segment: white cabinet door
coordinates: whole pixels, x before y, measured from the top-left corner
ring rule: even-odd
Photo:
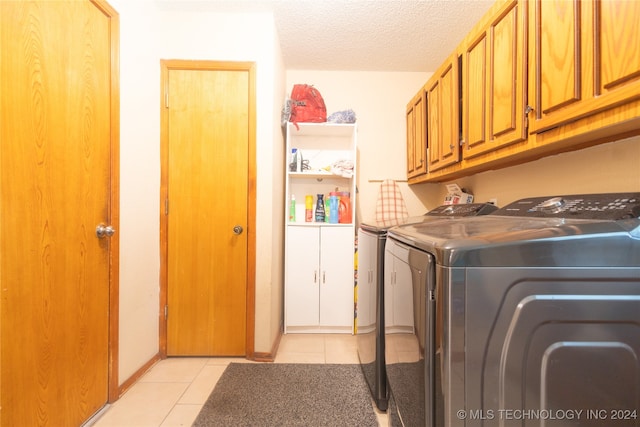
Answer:
[[[334,327],[353,326],[354,308],[354,236],[352,227],[321,227],[320,252],[321,277],[320,282],[320,325]]]
[[[319,266],[320,252],[319,227],[289,227],[287,237],[286,290],[285,322],[287,326],[302,326],[317,325],[319,317],[319,293],[320,275]]]

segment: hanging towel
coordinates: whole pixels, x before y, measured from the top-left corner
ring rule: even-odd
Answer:
[[[408,212],[400,190],[396,182],[392,180],[384,180],[380,186],[376,207],[376,221],[379,226],[389,227],[403,223],[408,217]]]

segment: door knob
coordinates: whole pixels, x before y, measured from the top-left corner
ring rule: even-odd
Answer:
[[[115,229],[110,225],[99,224],[96,228],[96,235],[98,238],[102,238],[109,237],[113,236],[115,232]]]
[[[239,225],[237,225],[233,227],[233,232],[238,235],[242,233],[243,231],[243,227]]]

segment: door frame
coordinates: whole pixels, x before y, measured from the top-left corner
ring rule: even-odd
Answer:
[[[161,178],[159,212],[160,218],[160,291],[158,317],[159,321],[159,352],[162,359],[167,358],[167,322],[165,311],[168,301],[168,218],[165,212],[165,201],[168,197],[168,118],[168,110],[166,106],[168,98],[169,70],[240,71],[247,71],[249,79],[248,120],[248,161],[247,182],[248,186],[247,201],[247,234],[246,333],[245,354],[247,359],[254,359],[255,323],[255,276],[256,232],[255,228],[256,210],[256,71],[256,64],[252,62],[237,62],[198,60],[162,60],[160,61],[161,69],[160,108],[161,124],[160,138],[161,150]]]
[[[97,8],[109,18],[111,71],[110,76],[111,83],[110,104],[110,182],[109,195],[110,200],[109,213],[110,223],[116,230],[116,234],[109,240],[109,298],[108,311],[109,315],[108,350],[108,384],[107,403],[113,403],[120,397],[119,378],[119,256],[120,180],[120,80],[119,76],[120,64],[120,29],[118,12],[105,0],[90,0]]]

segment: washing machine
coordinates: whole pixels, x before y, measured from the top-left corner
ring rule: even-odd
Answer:
[[[379,409],[383,411],[387,410],[388,397],[384,357],[384,331],[382,327],[384,323],[385,306],[384,302],[385,258],[385,244],[389,227],[384,227],[372,224],[362,223],[358,231],[358,257],[359,261],[357,293],[356,324],[357,344],[359,361],[374,401]],[[498,209],[495,205],[484,203],[474,203],[457,205],[442,205],[428,212],[422,216],[409,218],[405,223],[428,222],[435,219],[443,219],[470,216],[485,215]],[[394,306],[388,305],[387,312]]]
[[[396,258],[397,282],[385,282],[386,292],[395,292],[402,307],[402,318],[385,326],[385,364],[390,395],[389,413],[390,425],[430,426],[640,426],[640,193],[614,193],[525,198],[505,206],[490,215],[403,225],[388,230],[385,250]]]

